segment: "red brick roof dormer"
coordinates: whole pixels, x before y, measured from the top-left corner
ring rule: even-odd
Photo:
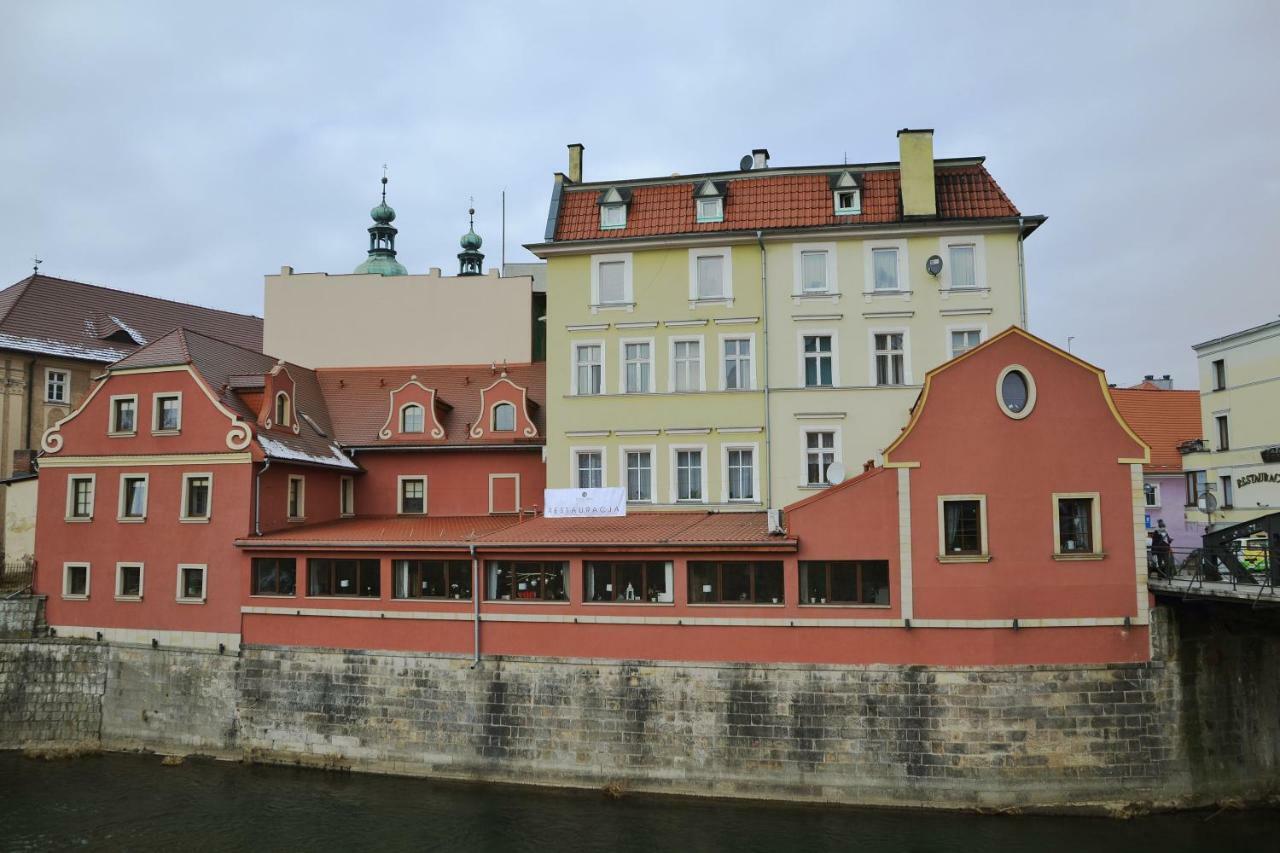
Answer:
[[[377,436],[382,440],[403,440],[411,442],[432,441],[443,441],[447,435],[440,418],[441,411],[448,411],[452,406],[440,399],[435,389],[424,385],[415,373],[407,381],[390,391],[386,419]],[[423,422],[421,431],[406,431],[405,426],[406,409],[412,406],[420,407],[423,411]]]
[[[501,377],[486,388],[481,389],[479,410],[470,429],[470,437],[474,439],[533,439],[539,436],[539,431],[531,416],[531,408],[539,404],[528,400],[528,390],[512,381],[504,369]],[[513,409],[512,428],[508,430],[499,429],[500,405],[510,405]]]

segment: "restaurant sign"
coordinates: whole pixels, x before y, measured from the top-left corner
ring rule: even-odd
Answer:
[[[1266,472],[1249,474],[1239,477],[1236,481],[1237,489],[1256,484],[1269,483],[1275,483],[1280,484],[1280,471],[1276,472]]]
[[[625,489],[621,487],[565,489],[544,489],[545,516],[549,518],[622,517],[626,516],[626,502]]]

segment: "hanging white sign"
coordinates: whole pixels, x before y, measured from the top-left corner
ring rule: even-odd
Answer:
[[[603,488],[571,489],[544,489],[545,516],[552,518],[615,517],[626,517],[626,502],[625,489],[618,487]]]

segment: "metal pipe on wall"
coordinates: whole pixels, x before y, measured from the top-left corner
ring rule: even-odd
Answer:
[[[765,418],[765,486],[766,490],[765,501],[766,509],[772,509],[772,445],[769,366],[768,335],[768,322],[769,308],[767,292],[767,256],[762,231],[758,230],[755,235],[760,249],[762,306],[762,330],[761,357],[763,365],[763,382]]]
[[[473,608],[473,660],[472,669],[476,668],[480,661],[480,616],[479,611],[480,581],[479,562],[475,545],[469,545],[472,564],[473,584],[472,592]]]

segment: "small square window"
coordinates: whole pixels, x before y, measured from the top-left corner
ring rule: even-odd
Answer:
[[[511,432],[515,430],[516,426],[516,410],[514,404],[503,402],[494,406],[493,411],[493,431],[500,432]]]
[[[609,305],[624,304],[629,301],[626,292],[626,261],[605,261],[598,264],[598,271],[599,290],[598,297],[600,305]]]
[[[118,434],[131,434],[136,432],[136,418],[137,402],[136,397],[119,397],[112,400],[111,419],[111,432]]]
[[[141,599],[143,586],[143,566],[139,564],[117,564],[116,597],[120,599],[129,599],[134,600]]]
[[[581,489],[594,489],[603,487],[603,454],[599,451],[577,451],[575,457],[576,479],[577,487]]]
[[[211,475],[203,474],[184,475],[183,512],[181,517],[185,520],[209,520],[211,512],[211,492],[212,480]]]
[[[134,520],[145,519],[147,512],[147,477],[144,475],[126,476],[121,477],[121,501],[119,515],[121,519],[129,519]]]
[[[895,291],[899,289],[898,263],[898,250],[894,248],[874,248],[872,252],[874,283],[874,291]]]
[[[826,251],[803,251],[801,255],[801,273],[802,279],[801,288],[803,293],[826,293],[829,289],[827,277],[827,260],[828,256]]]
[[[856,189],[837,190],[834,194],[835,215],[852,215],[860,213],[860,191]]]
[[[1094,499],[1090,497],[1067,497],[1057,499],[1058,519],[1058,553],[1065,555],[1083,554],[1092,554],[1096,552],[1096,535],[1094,519]]]
[[[723,199],[718,197],[713,198],[702,198],[697,200],[697,213],[696,218],[698,222],[720,222],[724,220],[723,203]]]
[[[157,395],[154,404],[154,415],[155,419],[154,430],[158,432],[175,432],[179,430],[181,425],[181,397],[175,394],[170,395]]]
[[[979,556],[985,554],[983,507],[983,501],[979,498],[960,498],[956,499],[943,499],[942,504],[942,546],[941,557]]]
[[[607,204],[600,207],[600,225],[601,229],[620,229],[626,227],[626,220],[627,216],[625,204]]]
[[[45,400],[49,403],[66,404],[69,400],[70,375],[67,371],[52,369],[46,369],[46,378]]]
[[[192,603],[203,602],[206,598],[206,567],[202,565],[179,565],[178,570],[178,584],[177,599],[182,602]]]
[[[950,278],[950,287],[954,289],[971,289],[978,286],[975,263],[975,246],[971,244],[954,244],[949,246]]]
[[[400,514],[426,514],[426,479],[421,477],[414,478],[404,478],[400,480]]]
[[[88,599],[90,590],[90,566],[86,564],[65,564],[64,569],[64,575],[63,598],[69,598]]]
[[[93,515],[94,493],[95,479],[91,476],[73,476],[68,478],[68,496],[66,518],[76,520],[91,520]]]
[[[421,406],[417,404],[408,404],[402,408],[401,415],[401,433],[423,433],[425,426],[425,409]]]

